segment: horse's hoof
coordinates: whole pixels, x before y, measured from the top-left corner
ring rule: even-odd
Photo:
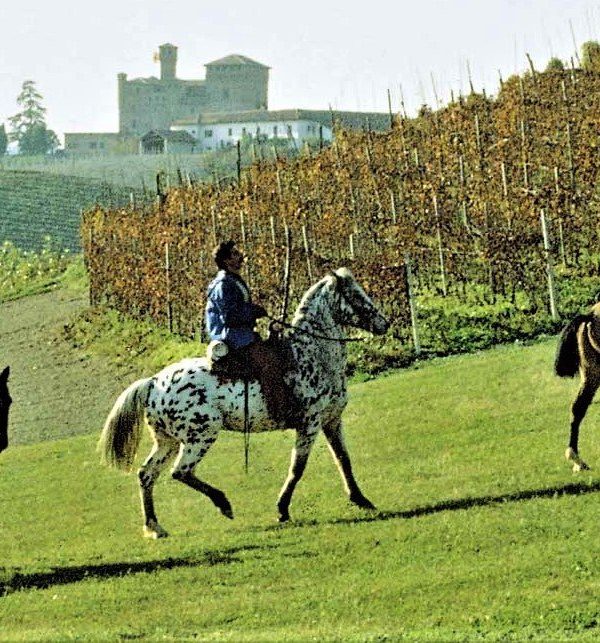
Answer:
[[[376,510],[376,507],[365,497],[361,495],[356,497],[350,497],[350,502],[363,509],[370,510]]]
[[[144,537],[154,539],[164,538],[168,536],[168,532],[158,525],[154,527],[144,526],[143,531]]]
[[[573,467],[572,469],[575,474],[581,471],[590,470],[590,467],[582,460],[578,454],[573,448],[570,447],[566,449],[565,456],[569,462],[573,462]]]
[[[278,518],[278,522],[281,524],[288,522],[289,522],[290,518],[289,512],[284,514],[280,514]]]
[[[587,470],[590,470],[590,467],[584,462],[580,460],[579,462],[575,462],[573,466],[573,472],[576,473]]]

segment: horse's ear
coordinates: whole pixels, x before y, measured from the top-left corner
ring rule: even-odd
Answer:
[[[10,367],[8,365],[0,374],[0,382],[5,383],[7,382],[9,375],[10,371]]]

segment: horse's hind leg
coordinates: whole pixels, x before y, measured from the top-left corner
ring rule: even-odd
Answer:
[[[205,432],[202,437],[202,441],[197,443],[182,443],[179,455],[174,465],[172,472],[173,478],[200,492],[208,497],[224,516],[233,520],[233,513],[231,505],[225,494],[220,490],[198,479],[194,474],[194,469],[216,439],[217,435],[217,430],[209,432]]]
[[[161,434],[154,433],[154,447],[138,472],[142,509],[144,517],[144,536],[151,538],[167,537],[167,533],[159,524],[155,513],[153,497],[153,486],[162,469],[169,459],[173,457],[177,451],[179,444],[176,440]]]
[[[366,509],[375,509],[375,507],[362,493],[354,476],[348,451],[344,439],[342,429],[341,416],[322,428],[328,443],[328,445],[340,472],[350,501],[360,507]]]
[[[565,455],[567,459],[573,463],[573,472],[589,469],[588,465],[581,459],[578,453],[578,447],[579,427],[593,398],[600,383],[600,375],[595,375],[591,377],[586,377],[583,381],[571,408],[571,421],[569,446],[566,451]]]

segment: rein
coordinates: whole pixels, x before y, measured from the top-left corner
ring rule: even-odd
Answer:
[[[302,328],[297,327],[285,321],[267,315],[267,318],[271,320],[272,324],[278,324],[287,329],[318,339],[320,339],[342,343],[359,342],[366,341],[366,338],[333,337],[319,334]]]

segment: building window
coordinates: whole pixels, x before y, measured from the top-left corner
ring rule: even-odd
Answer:
[[[91,150],[92,149],[96,149],[97,147],[97,143],[95,142],[90,142],[89,146]]]
[[[204,137],[207,138],[211,138],[213,135],[213,130],[209,129],[205,129],[204,132]]]
[[[278,128],[275,124],[275,126],[273,126],[273,137],[277,138],[278,134]]]
[[[230,136],[230,138],[233,134],[233,130],[232,128],[228,128],[228,136]]]

